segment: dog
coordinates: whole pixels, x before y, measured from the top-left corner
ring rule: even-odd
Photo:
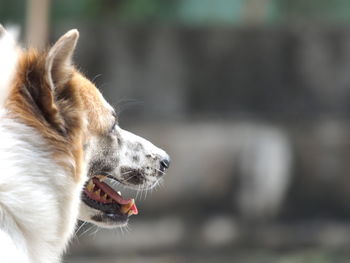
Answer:
[[[92,82],[76,69],[71,61],[79,36],[78,30],[67,31],[48,51],[42,52],[31,49],[27,50],[19,48],[9,33],[0,26],[0,191],[0,257],[2,262],[26,262],[30,263],[59,262],[75,229],[78,219],[90,222],[102,227],[121,227],[126,225],[130,216],[138,213],[134,199],[126,199],[112,186],[117,184],[138,190],[143,189],[150,189],[159,183],[170,164],[170,159],[167,153],[146,140],[120,128],[116,112],[107,102]]]

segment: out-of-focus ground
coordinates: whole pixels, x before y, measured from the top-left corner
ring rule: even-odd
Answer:
[[[350,114],[350,5],[347,1],[299,0],[216,0],[158,1],[154,0],[96,1],[52,2],[50,43],[70,28],[78,28],[81,36],[75,59],[81,70],[96,83],[106,97],[120,112],[120,126],[147,138],[168,152],[172,159],[171,167],[160,187],[153,191],[138,194],[137,203],[141,214],[132,217],[128,228],[119,230],[98,230],[89,224],[81,225],[65,259],[68,263],[161,262],[317,263],[350,263]],[[23,23],[19,1],[5,2],[0,0],[0,13],[8,22]],[[136,195],[123,189],[125,196]]]

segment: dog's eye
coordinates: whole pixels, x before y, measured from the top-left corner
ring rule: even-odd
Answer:
[[[110,130],[111,133],[115,132],[116,128],[118,125],[118,120],[117,115],[115,111],[113,111],[112,114],[114,118],[114,122]]]
[[[111,128],[111,132],[115,132],[117,125],[118,127],[118,123],[116,120]]]

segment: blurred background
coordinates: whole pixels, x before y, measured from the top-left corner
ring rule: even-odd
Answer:
[[[350,262],[350,68],[350,1],[344,0],[64,0],[57,1],[38,0],[0,0],[0,20],[4,25],[17,29],[23,44],[43,48],[71,28],[78,28],[81,36],[75,59],[79,69],[95,82],[107,99],[120,111],[120,126],[145,137],[166,150],[172,156],[172,164],[162,186],[154,191],[140,193],[137,200],[140,214],[131,218],[128,229],[99,230],[88,224],[80,225],[64,262],[71,263],[157,262],[178,263],[192,262],[287,263],[307,263]]]

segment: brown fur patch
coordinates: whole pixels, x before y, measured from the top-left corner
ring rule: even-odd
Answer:
[[[59,87],[53,92],[46,79],[45,64],[46,53],[40,53],[33,50],[22,53],[19,62],[16,76],[6,104],[10,116],[19,120],[29,126],[34,128],[46,139],[53,150],[54,158],[62,165],[71,172],[74,177],[78,180],[80,178],[83,159],[83,146],[84,133],[82,115],[83,108],[78,90],[69,82],[63,87]],[[66,72],[66,76],[68,80],[72,77],[72,69]]]
[[[62,165],[70,171],[74,177],[78,180],[81,176],[84,155],[83,150],[83,146],[91,135],[103,134],[109,131],[114,122],[114,118],[110,108],[106,106],[104,99],[95,86],[73,67],[62,67],[55,72],[54,81],[56,84],[54,91],[50,87],[45,66],[47,53],[39,53],[34,50],[25,51],[21,54],[15,79],[7,101],[6,106],[11,116],[36,129],[47,140],[49,145],[53,148],[54,156],[58,163]]]
[[[101,94],[94,84],[87,79],[79,72],[75,71],[69,84],[77,88],[78,86],[80,98],[83,104],[83,108],[87,115],[88,126],[88,130],[91,134],[96,135],[103,134],[109,131],[114,122],[114,118],[112,114],[111,109],[104,105],[105,101]]]

